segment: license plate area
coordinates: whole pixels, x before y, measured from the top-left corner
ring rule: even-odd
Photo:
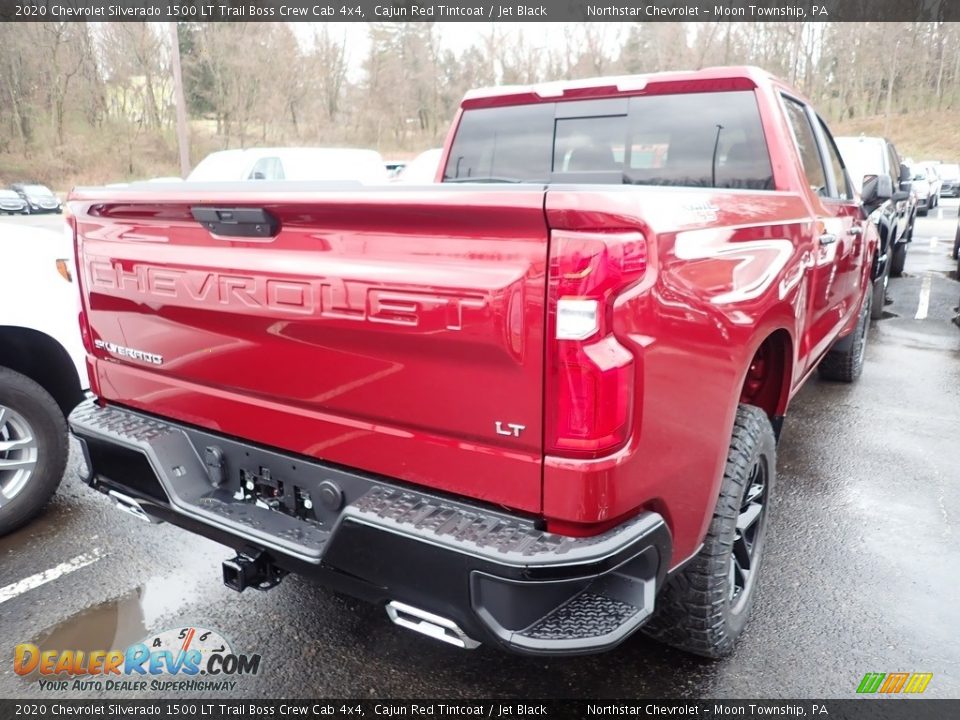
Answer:
[[[377,483],[373,480],[296,456],[235,441],[198,430],[186,429],[185,433],[206,471],[209,490],[204,499],[197,498],[198,505],[210,504],[215,498],[218,503],[254,507],[293,519],[319,530],[330,532],[337,523],[344,507],[358,499]]]

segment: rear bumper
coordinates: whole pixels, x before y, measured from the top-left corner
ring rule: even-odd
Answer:
[[[671,536],[661,516],[646,512],[603,534],[586,538],[567,537],[543,531],[539,520],[425,492],[392,481],[282,453],[113,406],[101,407],[89,400],[72,412],[69,425],[83,446],[89,472],[84,480],[148,520],[164,520],[232,547],[264,554],[275,567],[316,579],[339,590],[378,603],[411,606],[453,622],[470,639],[493,643],[514,651],[535,654],[576,654],[604,651],[622,642],[648,619],[670,563]]]

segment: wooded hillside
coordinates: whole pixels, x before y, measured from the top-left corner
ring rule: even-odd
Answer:
[[[281,23],[180,24],[179,41],[191,128],[192,162],[214,149],[258,145],[345,145],[373,147],[388,155],[408,155],[440,143],[463,92],[474,86],[750,63],[772,71],[800,88],[841,132],[885,132],[908,154],[954,160],[960,155],[960,23],[600,23],[557,26],[550,42],[535,44],[523,24],[479,25],[471,45],[454,47],[444,37],[444,24],[410,23],[369,24],[366,47],[349,46],[342,24],[294,25]],[[0,182],[27,177],[64,189],[71,185],[178,174],[169,27],[162,23],[39,23],[0,25]]]

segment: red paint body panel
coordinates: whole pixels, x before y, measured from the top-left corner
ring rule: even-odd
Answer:
[[[90,360],[100,398],[320,459],[536,514],[572,534],[590,534],[646,507],[662,514],[673,533],[674,566],[696,552],[712,515],[735,414],[748,366],[761,344],[776,333],[786,339],[782,387],[771,414],[784,415],[790,399],[833,342],[854,327],[868,284],[878,237],[855,201],[827,201],[809,190],[782,108],[779,82],[752,68],[660,75],[621,91],[614,80],[542,94],[534,87],[468,95],[463,108],[629,94],[755,88],[774,178],[775,191],[616,186],[464,186],[354,192],[166,189],[77,191],[70,200],[77,222],[80,273],[92,338],[163,356],[162,366],[96,349]],[[632,356],[633,391],[626,444],[602,458],[574,459],[544,454],[544,418],[554,411],[545,388],[545,360],[556,342],[545,335],[553,321],[547,295],[550,231],[635,233],[645,240],[646,268],[612,303],[610,326],[616,342]],[[190,216],[191,205],[263,206],[279,218],[283,229],[273,241],[214,238]],[[520,436],[497,434],[497,423],[523,425]],[[818,242],[825,232],[838,238],[832,245]],[[460,117],[447,137],[447,155]]]
[[[264,206],[280,218],[283,229],[273,241],[215,239],[189,215],[190,202],[239,207],[263,200],[255,190],[204,196],[171,194],[124,198],[123,204],[78,194],[71,205],[77,217],[81,270],[93,338],[163,356],[160,367],[97,350],[94,365],[101,398],[275,447],[533,512],[540,511],[543,336],[546,236],[541,188],[520,191],[403,192],[272,197]],[[526,426],[520,438],[495,433],[496,421]]]

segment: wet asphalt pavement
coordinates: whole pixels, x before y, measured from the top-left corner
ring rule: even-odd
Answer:
[[[467,653],[391,626],[382,609],[339,596],[291,576],[269,593],[229,591],[220,582],[220,563],[232,552],[169,525],[149,526],[115,510],[106,497],[88,490],[75,476],[79,459],[75,450],[65,481],[46,514],[28,528],[0,540],[0,589],[79,557],[89,564],[29,590],[18,584],[9,599],[0,591],[0,697],[81,697],[85,693],[41,691],[35,681],[14,675],[11,659],[15,643],[38,642],[47,648],[120,649],[159,630],[192,626],[218,629],[237,651],[262,654],[260,674],[239,679],[236,691],[212,697],[660,697],[851,697],[864,672],[933,672],[926,696],[960,698],[960,328],[951,323],[960,294],[949,253],[957,223],[957,200],[947,200],[927,218],[919,218],[904,277],[891,281],[886,317],[872,325],[863,378],[852,387],[811,380],[792,404],[780,445],[778,490],[759,595],[752,620],[733,657],[721,662],[700,661],[637,636],[605,656],[546,660],[513,656],[485,647]]]

